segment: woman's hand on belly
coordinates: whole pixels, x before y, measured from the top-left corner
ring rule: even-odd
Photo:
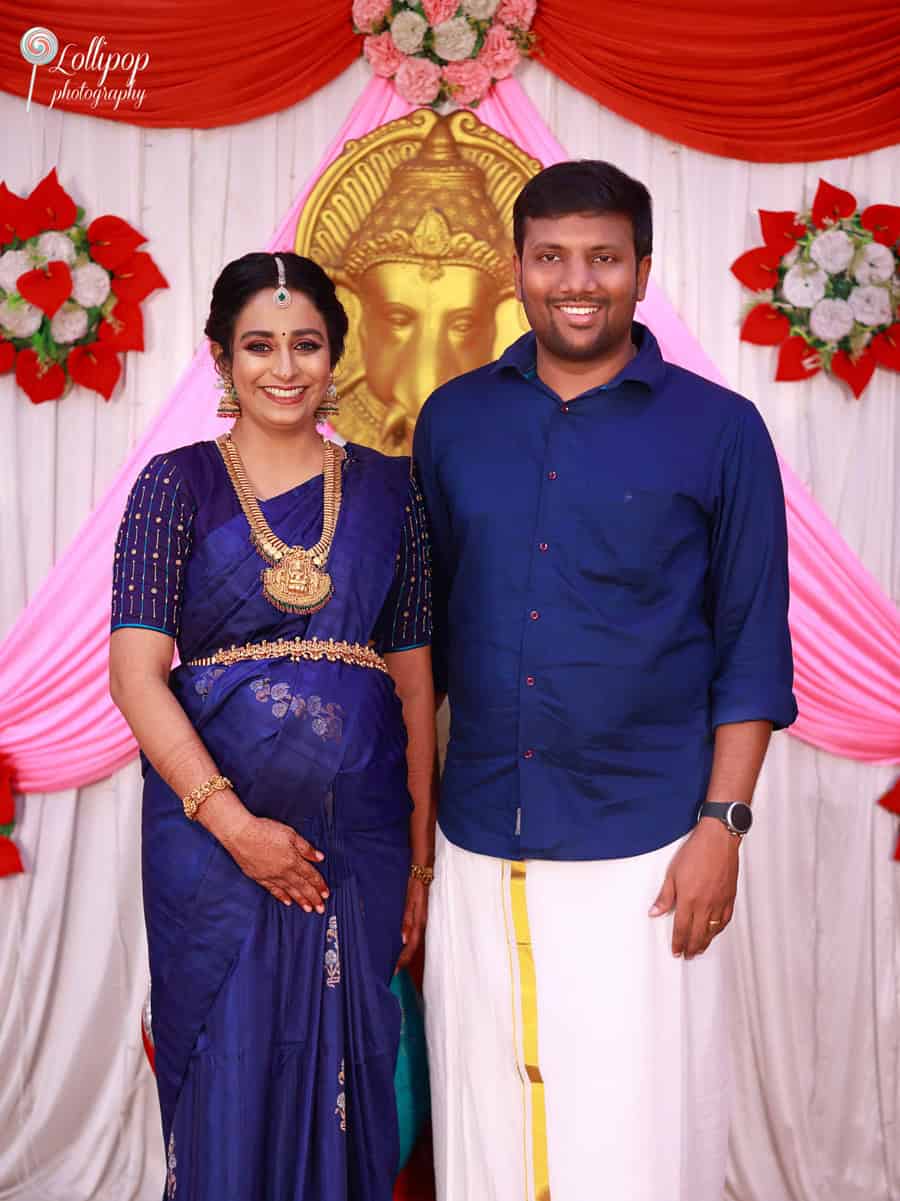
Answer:
[[[308,912],[324,913],[324,901],[329,895],[329,890],[321,874],[311,865],[324,859],[323,853],[315,848],[289,826],[272,819],[250,816],[232,834],[221,838],[222,844],[245,874],[270,892],[272,896],[287,906],[295,902]]]

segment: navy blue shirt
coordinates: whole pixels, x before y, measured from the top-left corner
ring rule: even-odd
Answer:
[[[535,335],[527,333],[494,363],[451,381],[428,398],[415,431],[414,456],[432,532],[435,684],[451,699],[451,732],[439,811],[440,827],[451,841],[469,850],[506,858],[597,859],[636,855],[669,843],[692,828],[707,787],[716,725],[766,719],[778,729],[794,721],[784,500],[774,449],[761,417],[750,401],[663,360],[652,333],[635,323],[636,356],[613,380],[565,403],[536,376]]]

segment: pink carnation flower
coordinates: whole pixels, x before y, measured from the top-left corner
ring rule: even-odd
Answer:
[[[394,75],[398,68],[405,60],[405,56],[397,48],[389,30],[379,35],[369,35],[364,40],[363,46],[364,54],[376,75],[388,78]]]
[[[483,99],[491,84],[491,72],[479,59],[472,59],[449,64],[443,68],[443,77],[449,87],[452,98],[458,105],[464,106],[477,103]]]
[[[389,15],[392,7],[391,0],[353,0],[352,9],[352,18],[355,28],[367,33],[372,33],[381,26]]]
[[[441,84],[441,68],[435,63],[427,59],[407,55],[395,74],[394,83],[400,95],[412,105],[429,105],[437,98]]]
[[[493,79],[503,79],[511,75],[520,58],[520,52],[507,28],[500,24],[493,24],[489,30],[477,59],[488,71]]]
[[[528,31],[534,18],[536,7],[536,0],[501,0],[494,17],[507,26]]]
[[[431,26],[445,22],[456,15],[460,0],[422,0],[426,19]]]

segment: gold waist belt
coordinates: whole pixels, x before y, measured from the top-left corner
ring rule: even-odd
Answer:
[[[303,639],[297,637],[292,639],[264,640],[260,642],[220,649],[209,656],[193,659],[188,662],[188,666],[203,667],[216,665],[229,666],[242,661],[276,658],[288,658],[294,661],[305,660],[339,662],[389,673],[384,659],[370,647],[361,644],[335,640]]]

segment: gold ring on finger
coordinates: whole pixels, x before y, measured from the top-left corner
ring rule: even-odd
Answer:
[[[721,925],[721,921],[719,920],[713,919],[708,921],[708,927],[715,927]]]

